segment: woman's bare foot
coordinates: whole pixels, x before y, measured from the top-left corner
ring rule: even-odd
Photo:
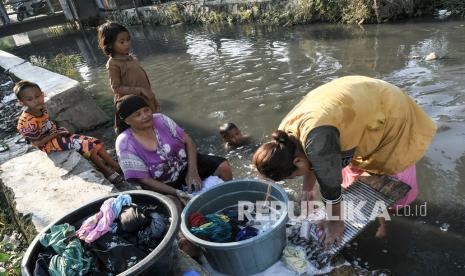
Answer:
[[[184,237],[181,237],[179,240],[179,248],[187,254],[194,259],[198,259],[200,257],[201,253],[201,252],[200,248],[199,248],[193,244]]]

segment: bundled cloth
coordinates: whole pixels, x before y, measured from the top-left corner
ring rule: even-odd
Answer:
[[[204,217],[202,213],[196,212],[189,215],[188,219],[191,233],[202,239],[214,242],[221,242],[219,243],[239,241],[249,239],[259,234],[259,230],[249,224],[243,227],[238,224],[237,220],[233,219],[226,215],[222,214],[209,214]]]
[[[122,273],[142,260],[147,254],[141,249],[118,235],[109,232],[104,235],[94,242],[86,246],[94,258],[93,274],[101,274],[112,275]]]
[[[151,241],[156,240],[161,238],[165,232],[167,228],[167,224],[166,219],[162,214],[155,212],[151,212],[150,215],[151,220],[150,221],[150,225],[145,228],[145,229],[138,232],[139,243],[150,246],[151,245]]]
[[[55,225],[50,228],[50,233],[47,233],[41,236],[39,240],[44,247],[51,247],[57,254],[51,258],[48,269],[51,276],[82,275],[90,271],[92,260],[91,258],[86,256],[83,248],[79,240],[74,238],[75,236],[75,228],[66,223],[59,225]]]
[[[202,193],[208,189],[224,182],[222,179],[217,176],[210,176],[203,180],[202,183],[202,189],[199,191],[195,191],[191,192],[192,195],[196,195]]]
[[[304,249],[300,247],[287,245],[283,251],[281,260],[287,268],[300,274],[307,272],[309,264],[309,263],[306,259],[306,254],[305,249]]]
[[[203,238],[208,238],[208,240],[215,242],[229,242],[231,239],[231,226],[229,223],[229,217],[222,215],[214,214],[210,214],[205,216],[205,218],[208,222],[197,227],[192,227],[191,231],[193,234]]]
[[[116,224],[113,223],[114,221],[119,215],[123,206],[127,206],[131,204],[132,200],[130,196],[125,194],[121,194],[116,198],[111,198],[106,200],[102,205],[99,212],[85,220],[76,234],[80,239],[85,241],[86,243],[90,243],[94,241],[111,230],[114,230],[111,232],[116,232]]]

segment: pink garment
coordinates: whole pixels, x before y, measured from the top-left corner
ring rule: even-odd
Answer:
[[[111,230],[112,224],[115,218],[115,215],[112,208],[115,198],[110,198],[105,201],[102,205],[99,212],[91,217],[85,220],[76,234],[80,239],[85,241],[86,243],[90,243],[94,241]]]
[[[394,178],[398,180],[403,182],[411,187],[410,191],[409,191],[405,197],[399,200],[393,204],[388,208],[391,210],[396,210],[402,208],[411,203],[415,200],[418,194],[418,190],[416,174],[416,166],[412,165],[405,170],[392,176]],[[345,189],[352,184],[364,171],[360,169],[349,166],[344,167],[342,171],[342,175],[343,181],[342,185]]]

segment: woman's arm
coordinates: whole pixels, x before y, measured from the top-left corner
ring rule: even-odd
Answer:
[[[186,178],[186,183],[188,187],[189,191],[191,188],[191,186],[193,186],[195,191],[197,191],[201,190],[202,186],[202,182],[200,177],[198,173],[197,160],[197,148],[194,142],[191,138],[186,132],[184,135],[184,142],[186,146],[188,167],[188,170]]]
[[[310,171],[303,176],[303,183],[301,197],[301,201],[309,201],[314,200],[315,195],[314,188],[316,180],[316,178],[313,172],[311,171]]]
[[[306,154],[312,166],[315,176],[318,181],[320,186],[320,190],[323,200],[326,204],[326,208],[328,219],[321,222],[319,226],[322,234],[320,238],[326,248],[330,248],[335,243],[340,243],[342,238],[345,226],[342,220],[343,217],[341,205],[342,197],[342,157],[339,136],[339,131],[334,126],[322,126],[312,130],[307,137],[305,148]]]
[[[142,184],[145,188],[162,194],[176,196],[182,203],[187,204],[187,203],[192,197],[192,195],[190,195],[178,189],[176,189],[164,183],[154,179],[150,178],[147,178],[143,179],[139,179],[138,182]]]
[[[310,172],[305,174],[303,178],[303,186],[302,190],[307,191],[313,191],[315,185],[316,179],[315,175],[312,171]]]
[[[341,187],[342,181],[342,161],[339,137],[339,132],[334,126],[322,126],[312,130],[309,134],[306,141],[305,150],[307,157],[311,163],[314,174],[320,186],[320,191],[324,201],[329,204],[338,204],[342,199],[342,191]]]
[[[188,162],[188,170],[197,172],[197,148],[195,143],[190,136],[186,133],[184,135],[184,142],[186,146]]]

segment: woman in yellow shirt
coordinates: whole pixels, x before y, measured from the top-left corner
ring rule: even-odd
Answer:
[[[401,173],[415,176],[414,164],[423,156],[435,133],[437,127],[424,111],[405,93],[398,87],[381,80],[360,76],[348,76],[334,80],[311,91],[304,98],[282,121],[278,130],[273,133],[271,141],[262,145],[253,155],[253,163],[261,174],[276,181],[304,176],[303,192],[311,197],[315,181],[318,180],[322,197],[325,202],[332,205],[332,215],[339,216],[342,197],[341,185],[346,186],[351,183],[343,183],[343,167],[348,172],[359,174],[364,171],[377,174],[395,175]],[[344,224],[339,220],[322,222],[323,239],[326,246],[339,242],[344,230]],[[414,186],[407,196],[410,200],[403,200],[402,205],[409,204],[416,196],[417,190]],[[417,179],[413,177],[411,186],[415,185]],[[345,174],[344,179],[351,179]]]

